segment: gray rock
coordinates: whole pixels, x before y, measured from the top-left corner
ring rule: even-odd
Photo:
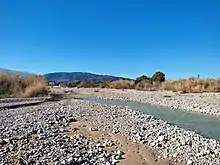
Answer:
[[[70,164],[74,162],[74,160],[72,156],[71,156],[67,159],[67,163]]]
[[[98,129],[96,128],[89,127],[89,131],[98,131]]]

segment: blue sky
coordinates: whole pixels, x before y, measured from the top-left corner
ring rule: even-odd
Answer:
[[[162,71],[166,74],[168,78],[178,78],[192,76],[199,74],[203,77],[220,77],[220,0],[112,0],[0,0],[0,67],[37,73],[41,74],[49,72],[62,71],[80,71],[123,76],[130,77],[135,77],[144,74],[151,75],[156,71]]]

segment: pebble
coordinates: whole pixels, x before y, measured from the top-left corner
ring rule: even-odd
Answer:
[[[164,137],[163,136],[159,136],[158,139],[159,143],[160,142],[164,141]]]
[[[89,131],[98,131],[98,129],[97,128],[89,127]]]
[[[73,162],[74,160],[72,156],[67,159],[68,164],[74,163]]]
[[[187,161],[187,165],[192,165],[193,163],[193,161],[189,160]]]

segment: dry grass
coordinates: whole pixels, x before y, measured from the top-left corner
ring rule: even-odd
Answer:
[[[139,90],[154,91],[158,89],[159,89],[159,87],[157,83],[153,83],[149,80],[142,80],[137,82],[134,80],[119,80],[111,82],[108,86],[109,88],[120,89],[134,89]]]
[[[203,92],[220,92],[220,79],[202,79],[190,78],[188,79],[176,80],[170,81],[166,81],[163,83],[162,84],[162,89],[177,92],[177,91],[184,92],[198,93]]]
[[[177,92],[187,92],[192,93],[211,92],[220,92],[220,79],[204,79],[192,78],[188,78],[190,79],[172,80],[168,80],[162,83],[163,84],[158,84],[149,80],[144,80],[137,82],[136,82],[133,80],[119,80],[111,82],[109,85],[110,88],[121,89],[130,89],[145,90],[149,91],[160,90],[167,90]]]
[[[156,90],[156,86],[149,80],[142,80],[140,81],[135,83],[135,84],[134,88],[138,90],[144,90],[149,91]]]
[[[39,76],[20,77],[16,75],[4,73],[1,73],[0,76],[0,97],[31,97],[42,96],[48,94],[48,92],[47,83],[45,79]]]
[[[132,89],[135,83],[135,81],[131,80],[124,80],[120,79],[122,80],[117,80],[109,83],[109,88],[120,89]]]

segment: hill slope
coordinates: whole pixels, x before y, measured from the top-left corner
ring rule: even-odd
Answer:
[[[118,77],[107,75],[99,75],[90,73],[82,72],[57,72],[53,73],[49,73],[44,75],[44,76],[48,81],[59,82],[72,82],[76,81],[91,82],[95,82],[112,81],[122,79],[122,77]]]
[[[26,72],[19,71],[13,70],[8,69],[0,68],[0,73],[6,73],[15,74],[23,77],[31,75],[33,75],[33,74]]]

